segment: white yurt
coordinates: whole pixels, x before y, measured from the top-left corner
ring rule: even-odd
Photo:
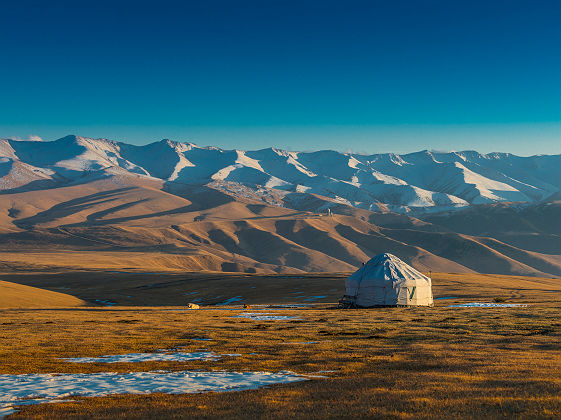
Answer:
[[[391,254],[386,253],[375,256],[345,280],[346,294],[340,304],[344,307],[406,306],[433,306],[433,300],[431,279]]]

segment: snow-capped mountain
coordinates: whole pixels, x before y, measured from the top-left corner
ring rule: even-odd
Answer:
[[[388,154],[360,155],[333,151],[293,152],[271,148],[254,151],[230,150],[164,140],[143,146],[136,146],[104,139],[93,139],[76,136],[68,136],[52,142],[17,141],[6,139],[0,140],[0,190],[22,190],[81,182],[87,177],[103,177],[126,173],[137,176],[156,178],[171,184],[210,184],[217,188],[231,190],[238,186],[251,190],[255,196],[276,192],[280,197],[297,194],[313,194],[325,197],[330,201],[370,210],[389,210],[401,212],[450,210],[470,205],[505,201],[518,202],[539,202],[561,191],[561,155],[545,155],[522,157],[504,153],[481,154],[474,151],[440,153],[425,151],[402,155]]]

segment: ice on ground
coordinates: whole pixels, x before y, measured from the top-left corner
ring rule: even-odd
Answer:
[[[242,300],[242,297],[240,296],[236,296],[231,298],[230,298],[220,303],[215,304],[218,305],[228,305]]]
[[[529,305],[523,304],[512,304],[492,303],[471,302],[471,303],[458,304],[454,305],[449,305],[446,307],[526,307]]]
[[[2,418],[11,414],[15,413],[17,410],[14,409],[12,405],[4,405],[1,401],[0,403],[0,418]]]
[[[96,357],[94,357],[61,358],[61,360],[74,363],[126,363],[137,362],[160,361],[187,361],[200,360],[215,361],[220,359],[223,357],[231,357],[240,356],[240,354],[219,354],[212,352],[196,352],[192,353],[180,352],[175,352],[171,353],[133,353],[118,355],[107,355]]]
[[[446,297],[437,297],[433,299],[436,300],[441,300],[452,299],[456,299],[460,297],[454,296],[448,296]]]
[[[118,394],[142,394],[157,393],[180,394],[187,393],[236,391],[256,388],[281,383],[287,383],[308,380],[311,376],[304,376],[289,372],[272,373],[268,372],[237,372],[217,371],[211,372],[189,371],[169,372],[153,371],[151,372],[134,372],[124,373],[106,372],[83,374],[22,374],[18,375],[0,374],[0,417],[10,414],[14,411],[14,406],[28,404],[37,404],[47,402],[55,402],[61,398],[72,396],[94,397]]]
[[[264,313],[241,313],[233,317],[240,318],[246,318],[254,320],[264,321],[285,320],[297,320],[301,319],[293,316],[286,316],[270,313],[262,312]]]
[[[300,304],[251,304],[249,308],[253,311],[265,311],[273,309],[276,310],[289,310],[300,309],[314,306],[314,303],[302,303]],[[239,306],[237,307],[227,307],[216,305],[208,306],[200,307],[200,311],[237,311],[241,310]],[[177,312],[190,311],[187,309],[169,309],[166,308],[158,310],[162,311],[168,311]],[[195,302],[196,298],[190,301]]]

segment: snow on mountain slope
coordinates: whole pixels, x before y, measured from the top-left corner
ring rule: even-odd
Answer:
[[[119,150],[121,158],[128,162],[134,162],[134,164],[139,170],[135,173],[142,173],[156,178],[176,180],[179,173],[183,168],[195,166],[189,160],[185,158],[184,153],[190,149],[193,145],[181,143],[176,143],[164,138],[164,140],[144,146],[135,146],[122,143],[118,143]]]
[[[31,183],[35,181],[53,181],[48,184],[54,185],[53,177],[54,173],[47,169],[37,168],[19,161],[15,161],[9,158],[5,158],[0,157],[0,191],[3,190],[15,189]]]
[[[205,184],[219,181],[241,185],[252,190],[253,196],[266,195],[265,191],[274,190],[323,196],[335,202],[370,210],[387,209],[400,212],[449,210],[476,204],[511,201],[522,202],[538,202],[561,191],[561,155],[521,157],[505,153],[482,154],[472,151],[446,153],[425,151],[401,155],[393,154],[358,155],[333,151],[292,152],[271,148],[254,151],[227,150],[165,140],[142,146],[136,146],[104,139],[93,139],[77,136],[68,136],[51,142],[0,140],[0,190],[23,188],[38,180],[51,180],[62,184],[76,182],[90,175],[111,177],[118,171],[160,179],[167,183],[186,184]]]

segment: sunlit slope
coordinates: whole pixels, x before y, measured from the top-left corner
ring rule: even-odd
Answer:
[[[334,207],[334,215],[311,211],[306,207],[299,209],[271,205],[254,197],[217,190],[208,185],[170,185],[158,179],[121,173],[101,178],[85,178],[82,183],[61,187],[2,194],[0,202],[0,267],[42,269],[47,267],[158,271],[179,270],[189,271],[198,270],[256,272],[301,272],[352,271],[375,254],[389,251],[421,271],[461,272],[478,272],[519,275],[561,276],[561,256],[552,248],[544,251],[528,250],[521,244],[490,237],[483,231],[478,235],[456,232],[446,218],[441,224],[424,221],[408,216],[388,213],[375,213],[347,206]]]
[[[70,307],[81,306],[87,304],[83,300],[67,294],[52,291],[10,282],[0,280],[0,308],[39,308],[62,307]]]

